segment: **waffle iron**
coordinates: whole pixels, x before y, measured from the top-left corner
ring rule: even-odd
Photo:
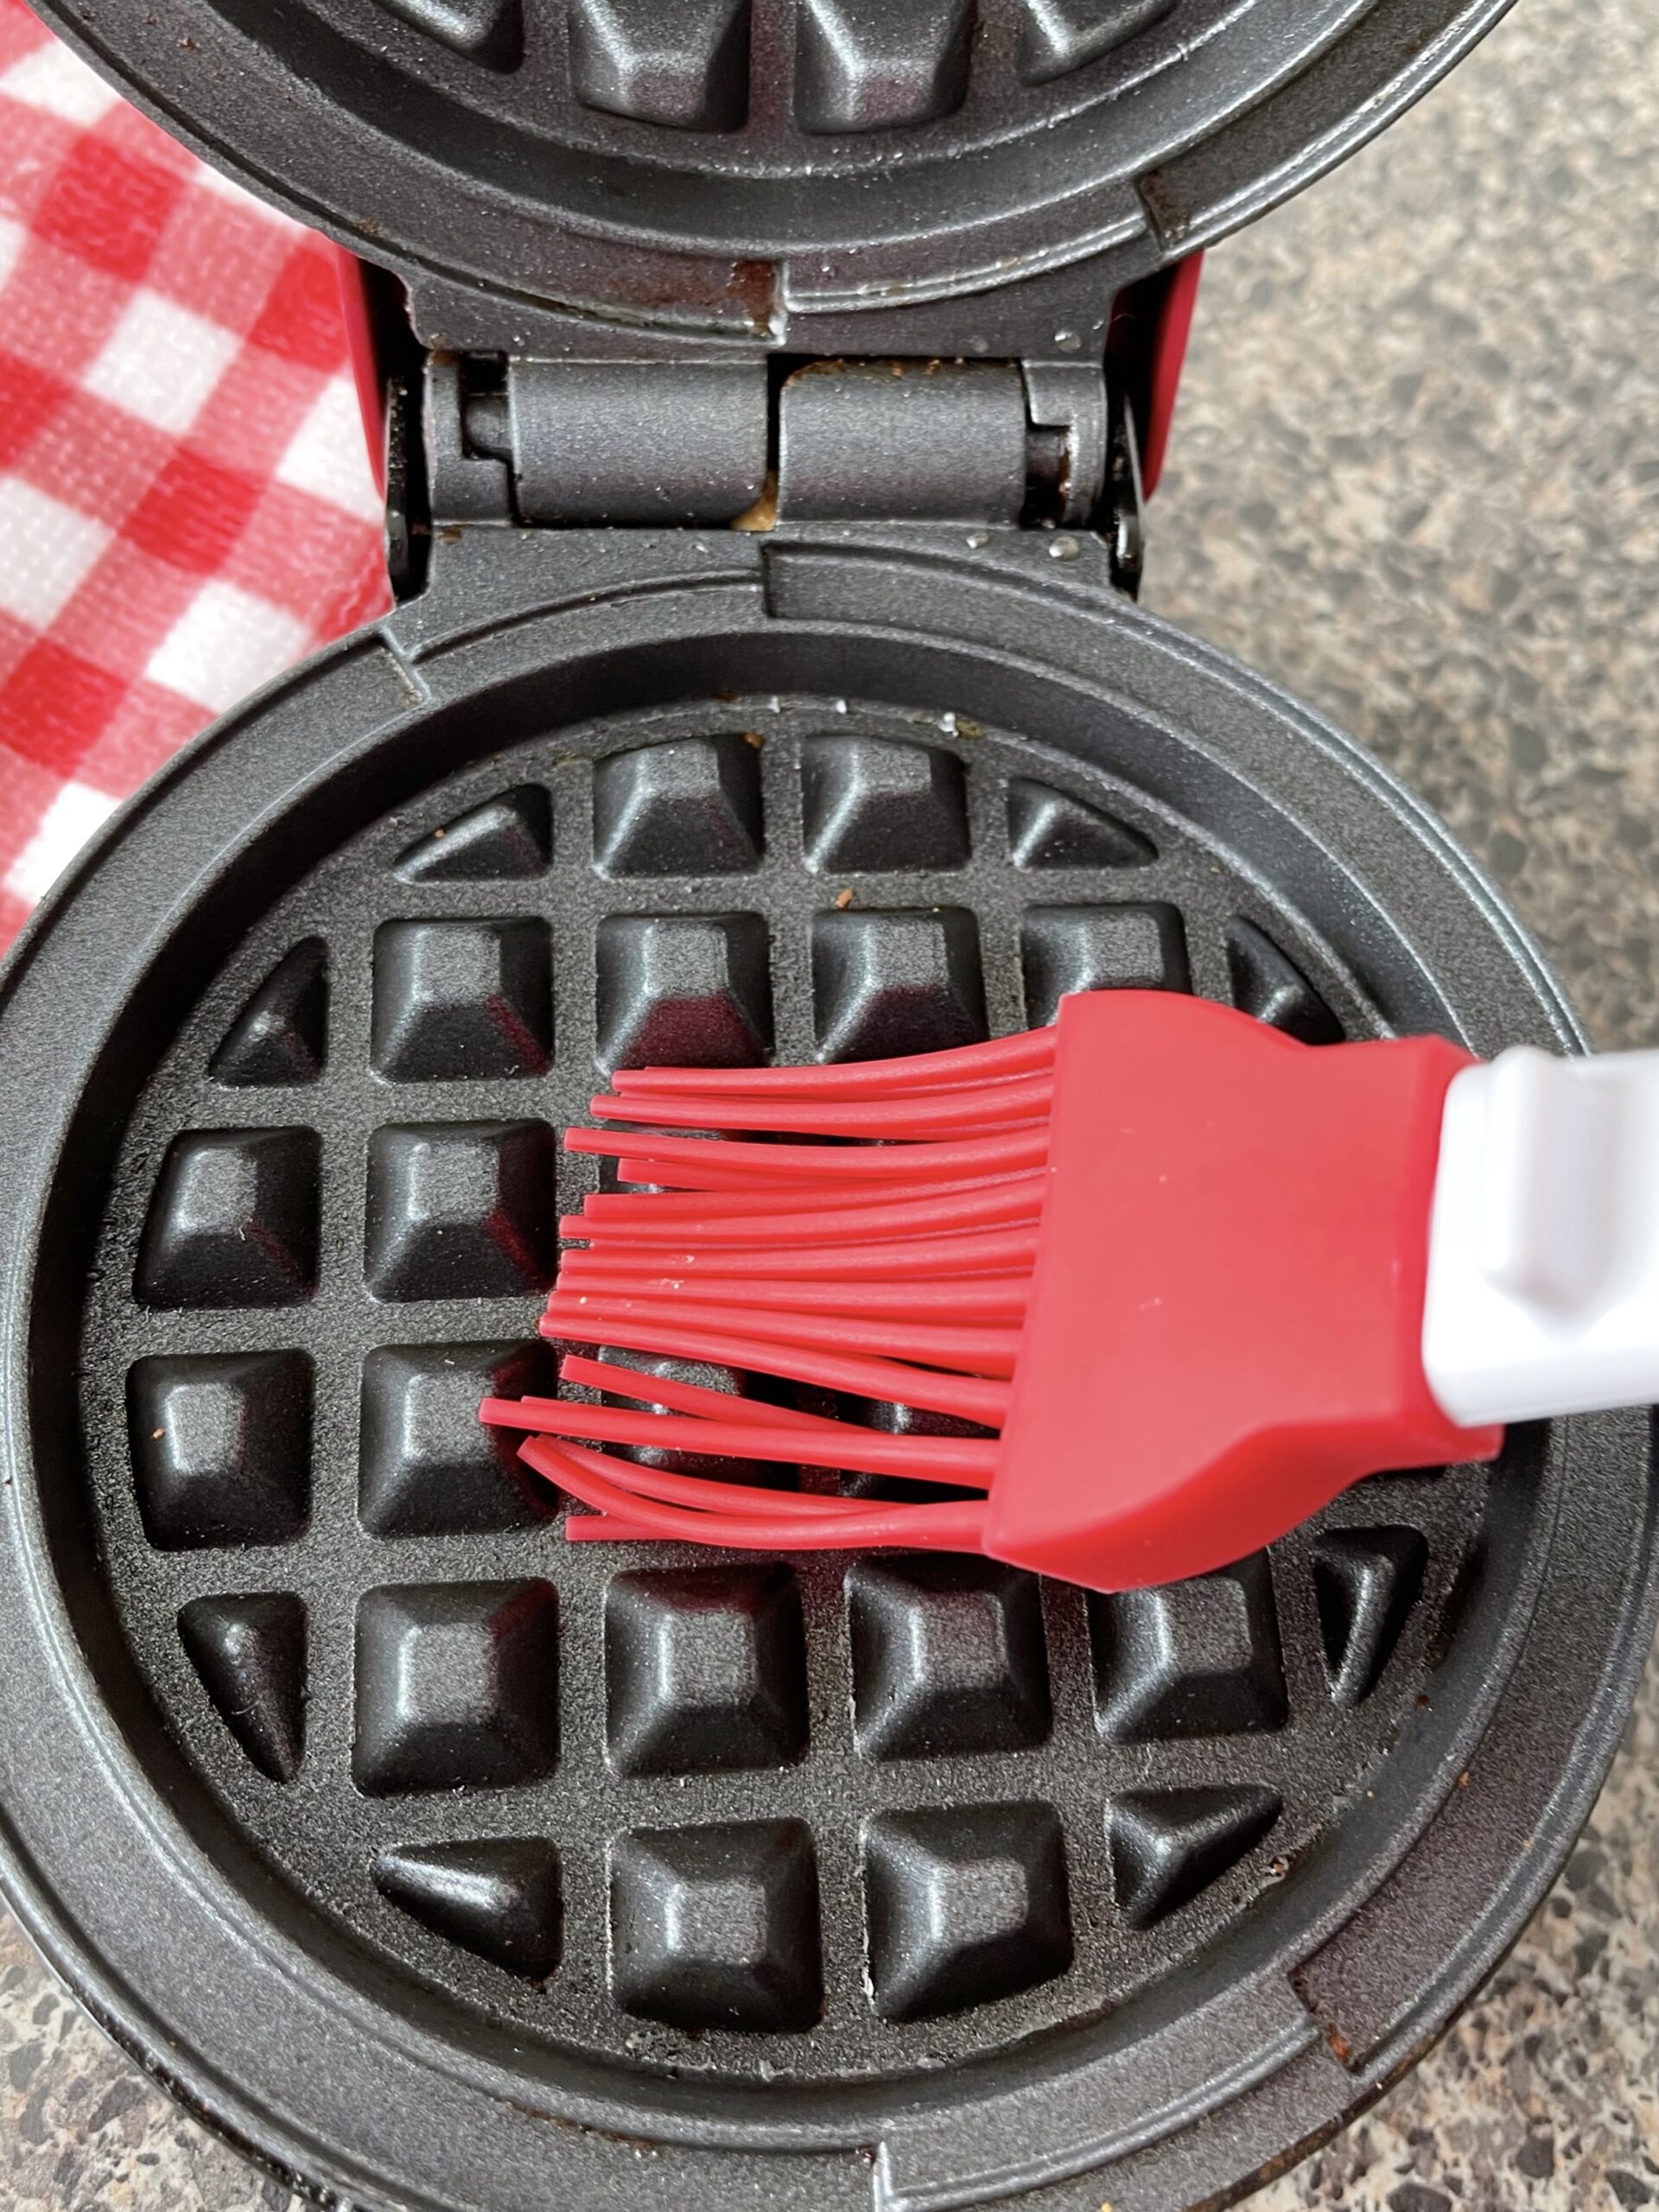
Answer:
[[[55,0],[41,12],[177,136],[378,267],[394,613],[267,689],[188,747],[112,822],[41,910],[0,976],[0,1876],[22,1921],[99,2022],[191,2110],[315,2202],[492,2212],[561,2206],[1179,2212],[1233,2202],[1355,2115],[1431,2044],[1522,1929],[1591,1808],[1633,1693],[1656,1611],[1649,1420],[1622,1414],[1515,1430],[1497,1465],[1370,1480],[1268,1554],[1171,1589],[1100,1599],[977,1562],[566,1548],[560,1510],[474,1422],[484,1392],[550,1387],[531,1326],[588,1170],[557,1139],[612,1067],[854,1058],[957,1044],[1047,1020],[1064,991],[1136,984],[1224,998],[1310,1041],[1437,1029],[1478,1050],[1578,1045],[1573,1018],[1514,917],[1445,832],[1370,760],[1267,682],[1137,608],[1149,321],[1180,259],[1326,168],[1427,86],[1502,11],[1502,0]]]

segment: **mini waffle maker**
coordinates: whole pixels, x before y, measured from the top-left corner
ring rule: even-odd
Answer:
[[[1336,2129],[1425,2050],[1522,1928],[1593,1801],[1644,1657],[1655,1610],[1649,1423],[1632,1415],[1516,1430],[1498,1466],[1372,1480],[1272,1551],[1200,1581],[1113,1600],[951,1560],[756,1560],[563,1544],[559,1505],[474,1425],[482,1394],[548,1387],[532,1325],[588,1169],[558,1145],[607,1068],[916,1052],[1045,1021],[1065,990],[1136,983],[1224,997],[1308,1039],[1440,1029],[1476,1048],[1574,1046],[1573,1021],[1515,920],[1442,831],[1367,758],[1263,681],[1135,608],[1137,378],[1107,346],[1112,303],[1331,162],[1425,87],[1501,12],[1499,0],[65,0],[43,10],[134,98],[225,168],[401,278],[410,307],[388,441],[397,608],[222,721],[124,810],[36,918],[1,983],[0,1861],[16,1910],[97,2018],[189,2107],[318,2201],[431,2208],[829,2206],[925,2212],[995,2202],[1150,2212],[1230,2202]]]

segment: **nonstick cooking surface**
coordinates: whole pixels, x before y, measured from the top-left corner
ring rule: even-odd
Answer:
[[[1508,0],[290,0],[279,9],[230,0],[106,0],[96,10],[43,0],[43,11],[172,128],[297,213],[412,276],[424,334],[490,351],[522,349],[525,307],[576,307],[691,335],[772,340],[837,319],[890,328],[892,309],[969,297],[965,313],[926,322],[943,352],[1090,351],[1116,288],[1238,224],[1348,151],[1437,78],[1500,13]],[[1109,270],[1081,286],[1056,270],[1103,255]],[[575,343],[610,347],[588,323],[575,324]],[[1027,334],[1019,346],[994,339],[1012,318]]]
[[[484,1393],[553,1387],[533,1322],[558,1260],[555,1216],[578,1205],[594,1164],[562,1157],[557,1136],[614,1065],[842,1058],[957,1044],[1048,1020],[1063,990],[1136,984],[1225,998],[1313,1041],[1380,1033],[1384,1014],[1260,877],[1103,771],[955,717],[760,695],[635,712],[531,739],[453,776],[330,853],[236,944],[156,1061],[127,1128],[85,1309],[81,1412],[103,1568],[137,1666],[200,1780],[289,1886],[403,1977],[512,2033],[645,2076],[715,2071],[732,2084],[890,2079],[1102,2021],[1135,1992],[1236,1935],[1363,1799],[1455,1637],[1453,1603],[1494,1475],[1475,1469],[1370,1481],[1266,1555],[1174,1589],[1103,1600],[983,1563],[882,1555],[766,1562],[667,1547],[566,1547],[553,1495],[474,1424]]]

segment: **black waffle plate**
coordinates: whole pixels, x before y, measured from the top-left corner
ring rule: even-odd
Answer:
[[[13,1250],[34,1256],[13,1316],[9,1407],[10,1707],[0,1709],[0,1769],[18,1901],[102,2012],[216,2120],[302,2175],[401,2203],[728,2202],[741,2177],[803,2201],[950,2205],[1039,2184],[1124,2209],[1189,2203],[1332,2125],[1436,2029],[1548,1878],[1598,1775],[1637,1654],[1647,1529],[1642,1424],[1518,1432],[1499,1466],[1372,1480],[1268,1554],[1173,1589],[1100,1599],[982,1562],[565,1546],[560,1502],[474,1421],[482,1394],[554,1387],[533,1321],[559,1262],[556,1217],[592,1185],[557,1137],[614,1066],[845,1058],[958,1044],[1049,1020],[1062,991],[1140,985],[1224,998],[1313,1042],[1433,1022],[1473,1039],[1564,1037],[1564,1018],[1514,930],[1434,831],[1325,731],[1086,584],[1061,590],[1042,547],[938,559],[743,543],[677,549],[595,609],[562,573],[543,607],[480,632],[469,583],[290,683],[174,772],[29,940],[3,1012]],[[71,1781],[100,1808],[96,1846],[61,1827]],[[73,1040],[49,1013],[93,1003]]]

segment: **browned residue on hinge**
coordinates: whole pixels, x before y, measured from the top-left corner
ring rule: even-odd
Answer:
[[[733,519],[729,526],[734,531],[750,533],[766,533],[775,530],[778,518],[778,485],[776,470],[768,472],[765,486],[760,496],[752,505]]]
[[[725,289],[727,296],[740,306],[757,335],[772,335],[779,301],[779,270],[776,262],[762,259],[734,261]]]

